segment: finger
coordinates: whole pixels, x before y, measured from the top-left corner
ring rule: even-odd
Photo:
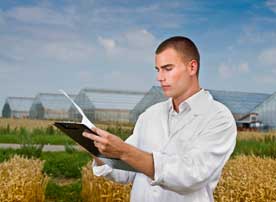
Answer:
[[[106,137],[110,135],[110,133],[106,131],[99,128],[94,128],[94,130],[99,136],[103,137],[107,138]]]
[[[94,142],[95,147],[99,148],[99,143],[95,141]]]
[[[101,138],[101,137],[93,134],[93,133],[88,132],[84,132],[81,134],[85,137],[95,141],[97,141],[97,137]],[[96,137],[96,140],[95,139]]]
[[[91,130],[96,133],[97,128],[96,127],[92,127]]]
[[[107,139],[96,135],[92,135],[91,139],[97,142],[102,144],[106,144],[107,143]]]
[[[106,138],[92,134],[93,133],[83,132],[83,136],[84,136],[90,139],[99,143],[106,144],[107,142]]]
[[[84,131],[82,134],[83,136],[87,138],[92,139],[92,135],[94,134]]]
[[[105,146],[98,142],[94,141],[95,148],[96,146],[100,152],[101,154],[105,148]]]

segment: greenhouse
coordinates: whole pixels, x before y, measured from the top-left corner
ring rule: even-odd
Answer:
[[[259,93],[240,92],[232,91],[211,90],[207,90],[213,95],[214,99],[222,103],[228,107],[234,116],[236,120],[240,119],[241,118],[249,113],[258,105],[263,102],[269,97],[271,96],[271,94]]]
[[[84,112],[91,121],[98,122],[130,122],[130,112],[134,107],[142,98],[145,94],[144,92],[128,91],[113,90],[103,89],[94,89],[86,88],[81,90],[75,99],[75,102],[82,108]],[[80,120],[80,115],[74,106],[72,105],[69,110],[70,119],[76,120]]]
[[[71,103],[63,94],[45,93],[39,93],[35,98],[30,110],[30,118],[37,119],[60,119],[64,120],[69,118],[68,111],[71,105]],[[71,95],[70,96],[73,100],[75,97],[75,95]]]
[[[34,98],[26,97],[8,97],[6,100],[2,110],[2,117],[11,118],[28,118],[29,116],[30,106],[31,108],[32,103],[34,100]]]
[[[132,110],[131,113],[131,119],[130,119],[132,123],[135,123],[137,120],[140,114],[146,110],[147,108],[156,103],[166,100],[168,98],[164,97],[161,87],[153,86],[146,94],[137,104]]]
[[[214,99],[226,105],[230,110],[238,122],[242,118],[246,118],[250,113],[250,118],[253,118],[255,116],[259,116],[252,113],[255,108],[259,106],[254,112],[260,113],[260,119],[262,119],[265,110],[267,112],[267,108],[269,108],[271,112],[265,113],[266,117],[264,121],[266,124],[268,117],[272,117],[273,109],[275,113],[275,96],[271,98],[271,94],[261,93],[257,93],[239,92],[231,91],[213,90],[205,89],[210,92]],[[162,101],[167,99],[164,96],[161,87],[153,86],[137,105],[134,108],[131,113],[131,121],[135,123],[139,115],[143,112],[149,107],[154,104]],[[259,105],[264,102],[264,103],[268,103],[263,107],[265,105]],[[266,101],[269,97],[270,102]],[[269,125],[273,124],[270,121]],[[261,109],[263,110],[261,113]]]
[[[258,114],[258,120],[262,122],[264,125],[264,126],[269,128],[276,129],[276,93],[275,93],[270,96],[270,97],[260,104],[253,110],[252,111]]]

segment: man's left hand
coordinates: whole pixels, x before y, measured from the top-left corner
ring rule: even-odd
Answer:
[[[96,135],[92,133],[87,132],[83,132],[83,136],[84,136],[94,141],[94,145],[97,147],[101,154],[111,158],[118,158],[120,159],[123,153],[123,149],[125,145],[124,141],[115,135],[112,134],[104,130],[97,128],[93,128],[93,131],[99,135],[99,136]]]

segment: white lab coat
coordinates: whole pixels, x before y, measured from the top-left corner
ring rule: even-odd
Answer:
[[[235,121],[230,111],[222,104],[214,100],[208,91],[202,90],[186,100],[191,110],[187,114],[177,127],[169,132],[168,125],[168,119],[170,100],[156,104],[145,111],[139,118],[135,126],[133,134],[126,141],[142,150],[153,153],[155,175],[153,181],[148,177],[141,173],[136,173],[113,169],[106,165],[102,166],[93,165],[93,170],[96,175],[101,175],[118,182],[125,183],[132,182],[131,202],[176,202],[180,201],[191,202],[209,202],[213,201],[213,192],[219,180],[223,167],[233,151],[235,146],[237,133],[236,128]]]

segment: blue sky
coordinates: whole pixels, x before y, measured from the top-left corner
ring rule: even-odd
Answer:
[[[251,0],[242,0],[222,1],[218,0],[208,1],[181,0],[171,1],[135,0],[111,0],[107,1],[99,0],[44,0],[40,1],[24,0],[0,0],[0,110],[7,96],[34,96],[39,92],[56,92],[61,88],[70,93],[77,93],[82,88],[87,87],[121,89],[146,91],[153,85],[157,85],[154,64],[154,51],[158,44],[166,38],[176,35],[184,35],[189,37],[198,45],[201,55],[200,81],[202,87],[219,90],[228,90],[272,93],[276,91],[276,0],[259,1]]]

